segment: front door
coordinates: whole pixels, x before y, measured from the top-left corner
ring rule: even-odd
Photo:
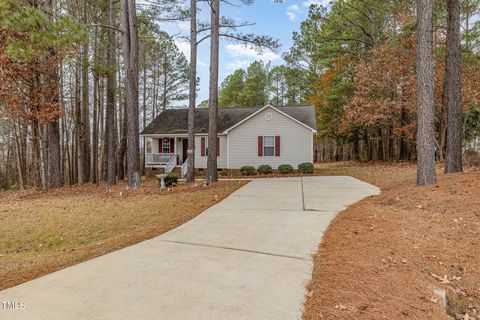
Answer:
[[[182,142],[182,159],[183,163],[187,160],[188,154],[188,139],[183,139]]]

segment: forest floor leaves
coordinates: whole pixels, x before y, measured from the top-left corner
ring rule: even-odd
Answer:
[[[154,237],[170,230],[188,221],[224,198],[248,182],[242,181],[223,181],[205,187],[200,184],[183,184],[161,192],[155,179],[145,180],[140,188],[134,191],[130,190],[122,183],[110,188],[105,185],[96,186],[89,184],[47,191],[29,190],[22,192],[0,192],[0,290],[10,287],[60,269]]]
[[[445,175],[442,168],[438,167],[438,186],[415,187],[416,170],[415,163],[390,163],[362,164],[345,162],[318,165],[316,170],[325,175],[350,175],[381,187],[382,195],[367,198],[340,213],[329,228],[318,252],[314,257],[313,279],[308,286],[304,315],[305,320],[324,319],[477,319],[480,309],[480,172]],[[438,298],[434,295],[433,289],[446,289],[449,317],[445,312]]]

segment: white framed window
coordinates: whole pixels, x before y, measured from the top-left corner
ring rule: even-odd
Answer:
[[[273,136],[264,136],[263,139],[263,156],[274,156],[275,154],[275,137]]]
[[[166,138],[165,138],[163,139],[162,140],[162,153],[165,154],[169,154],[171,149],[170,148],[170,139]]]
[[[152,139],[150,138],[145,138],[145,149],[147,154],[151,154],[153,150],[152,145]]]

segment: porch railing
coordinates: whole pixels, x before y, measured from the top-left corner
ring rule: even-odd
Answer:
[[[181,177],[183,178],[187,175],[189,168],[188,164],[189,160],[188,162],[188,157],[186,158],[181,168]]]
[[[166,165],[173,159],[171,158],[176,158],[176,154],[170,153],[162,153],[164,154],[156,153],[152,153],[150,154],[146,154],[146,165]]]
[[[171,173],[175,167],[177,163],[177,155],[174,155],[168,163],[166,164],[165,169],[165,173]]]

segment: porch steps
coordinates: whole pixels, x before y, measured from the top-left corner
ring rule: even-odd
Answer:
[[[177,166],[172,170],[172,172],[171,173],[176,175],[177,177],[181,178],[181,167]]]

